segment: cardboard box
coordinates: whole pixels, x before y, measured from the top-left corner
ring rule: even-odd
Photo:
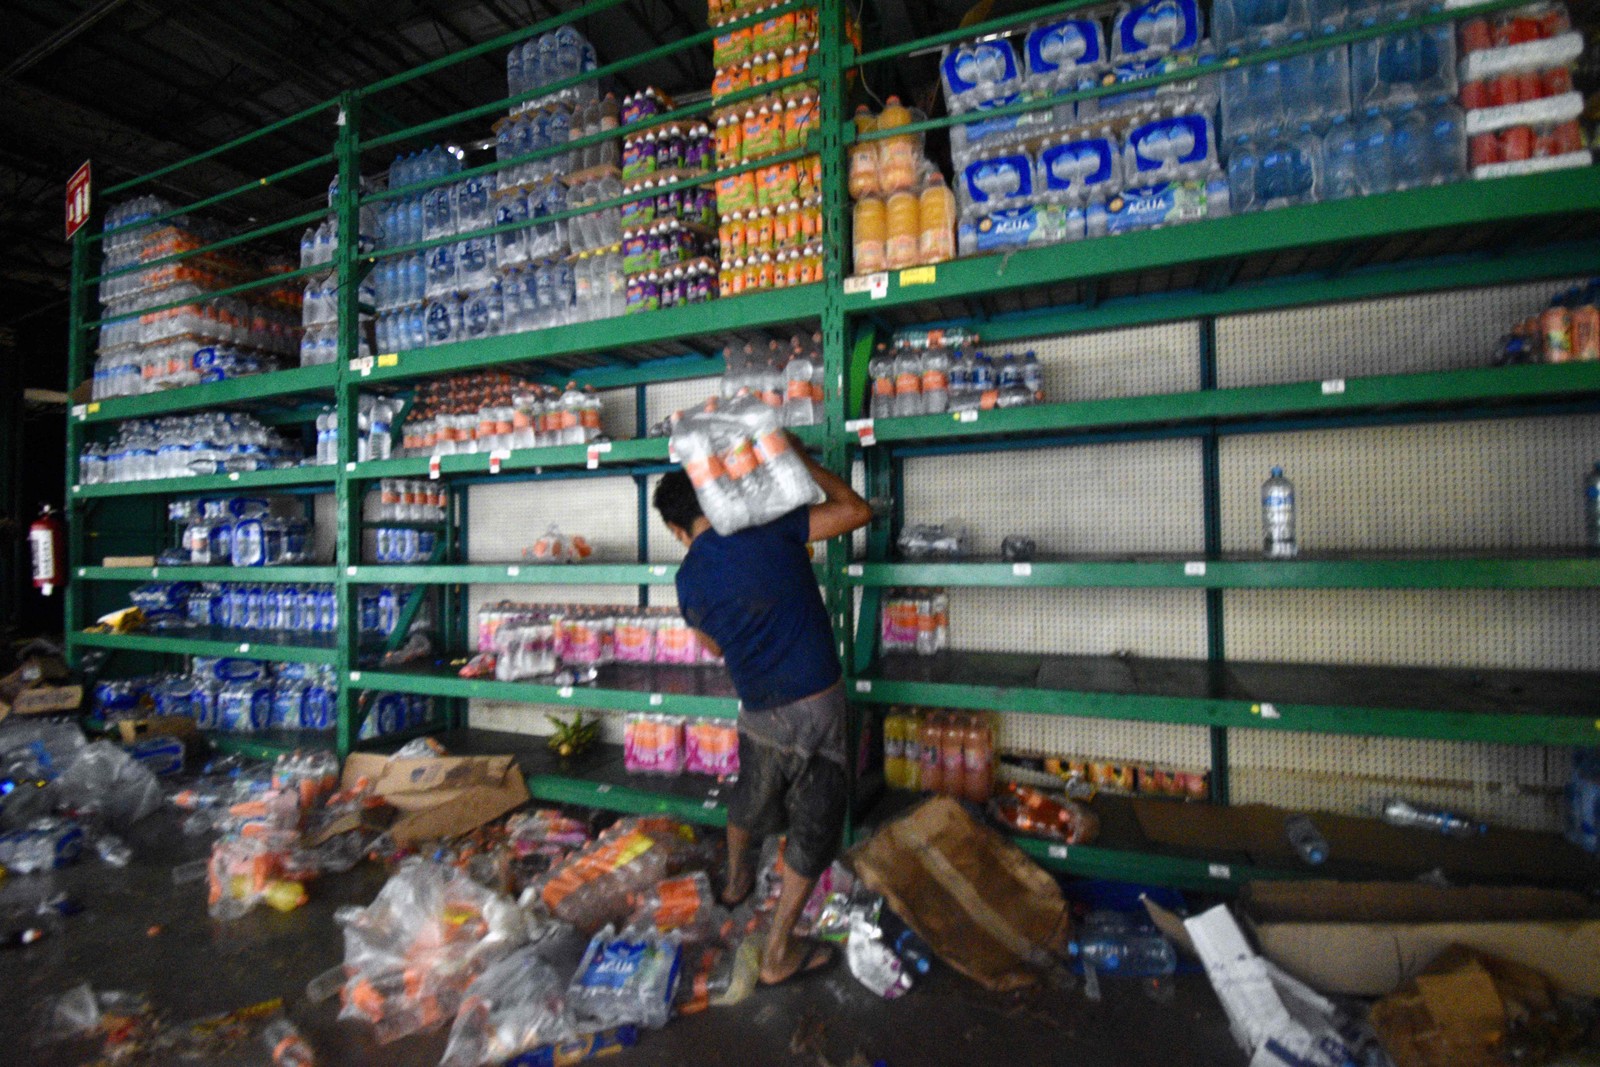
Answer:
[[[1062,891],[1053,878],[1004,837],[977,822],[951,797],[936,797],[883,826],[849,853],[848,861],[865,885],[886,898],[890,906],[945,962],[991,990],[1007,991],[1031,985],[1065,947],[1071,923]]]
[[[81,706],[83,698],[82,686],[44,686],[40,685],[21,691],[10,701],[0,700],[0,720],[10,714],[29,715],[56,713],[74,711]]]
[[[380,754],[359,752],[346,757],[341,788],[353,788],[362,777],[372,781],[375,793],[398,811],[389,832],[400,845],[462,835],[529,801],[526,781],[513,755],[395,759]]]
[[[198,737],[199,731],[195,720],[182,716],[168,716],[164,717],[119,721],[115,723],[121,744],[128,745],[153,737],[176,736],[186,741]]]
[[[1522,888],[1441,888],[1413,883],[1257,882],[1245,887],[1238,904],[1264,956],[1323,993],[1385,996],[1424,971],[1451,946],[1456,945],[1537,970],[1563,990],[1587,996],[1600,996],[1600,912],[1578,893]]]
[[[142,555],[138,556],[108,556],[103,558],[102,566],[110,568],[123,568],[154,567],[156,563],[156,557],[149,555]]]

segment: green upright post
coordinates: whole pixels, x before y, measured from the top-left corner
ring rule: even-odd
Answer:
[[[84,511],[88,504],[76,500],[74,489],[79,483],[79,457],[85,438],[84,424],[75,411],[69,408],[66,429],[67,446],[63,517],[66,523],[67,581],[62,593],[64,597],[64,633],[68,638],[65,644],[69,664],[77,666],[78,652],[69,638],[83,626],[83,590],[76,577],[79,568],[85,565],[86,525]],[[86,231],[81,228],[72,239],[71,275],[69,293],[68,359],[66,391],[70,394],[84,378],[87,364],[87,332],[84,327],[85,279],[88,275]]]
[[[335,462],[336,516],[335,578],[339,617],[336,667],[340,678],[335,746],[341,759],[353,749],[359,727],[355,715],[357,704],[351,685],[359,663],[360,623],[356,600],[357,583],[349,579],[349,569],[360,564],[362,494],[349,474],[358,455],[359,379],[350,366],[359,355],[360,306],[359,215],[360,161],[358,123],[358,93],[341,94],[335,154],[338,164],[339,189],[335,205],[339,237],[336,260],[338,333],[336,407],[340,444]]]

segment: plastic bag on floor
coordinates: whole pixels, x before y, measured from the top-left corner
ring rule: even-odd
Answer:
[[[493,963],[519,948],[527,939],[526,918],[510,899],[484,888],[458,870],[416,859],[400,867],[369,906],[338,915],[344,927],[346,971],[350,976],[342,993],[344,1006],[340,1017],[371,1021],[379,1041],[388,1041],[433,1027],[455,1016],[467,987]]]
[[[583,959],[568,988],[568,1000],[574,1012],[598,1029],[632,1023],[659,1030],[669,1019],[681,961],[681,941],[677,934],[618,937],[613,927],[607,926],[592,938]]]
[[[148,768],[111,741],[100,741],[86,746],[53,784],[57,806],[83,816],[97,817],[118,828],[129,827],[161,807],[163,796],[158,779]]]
[[[703,511],[717,532],[724,535],[772,521],[799,507],[820,503],[825,498],[778,422],[776,412],[760,400],[743,392],[729,401],[712,398],[700,407],[681,413],[674,422],[670,447],[688,473]]]
[[[537,946],[525,946],[488,967],[467,990],[454,1023],[440,1067],[470,1067],[501,1062],[532,1048],[569,1039],[574,1033],[565,1005],[563,981],[557,971],[542,958]]]

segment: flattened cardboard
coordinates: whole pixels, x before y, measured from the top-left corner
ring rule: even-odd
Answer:
[[[1247,885],[1238,903],[1264,956],[1322,992],[1370,996],[1386,996],[1429,968],[1452,946],[1460,946],[1537,971],[1561,989],[1587,996],[1600,996],[1600,914],[1577,893],[1520,888],[1440,888],[1407,883],[1264,882]]]
[[[176,736],[187,740],[197,737],[199,732],[195,720],[182,716],[169,716],[156,718],[120,721],[116,724],[120,742],[126,745],[157,736]]]
[[[22,690],[8,703],[0,699],[0,720],[9,714],[30,715],[56,713],[76,710],[82,703],[83,691],[81,686],[41,686]]]
[[[1056,881],[1010,842],[978,823],[952,798],[938,796],[885,825],[849,853],[849,864],[872,890],[885,896],[893,910],[953,967],[991,990],[1008,991],[1036,983],[1036,969],[1064,950],[1070,927],[1066,904]]]
[[[462,835],[529,801],[525,778],[512,755],[395,759],[372,753],[353,753],[346,759],[342,779],[343,788],[352,788],[362,777],[371,780],[375,793],[399,811],[389,831],[397,842],[404,844]]]
[[[108,556],[103,558],[102,566],[109,568],[131,568],[152,567],[156,566],[156,556],[140,555],[138,556]]]

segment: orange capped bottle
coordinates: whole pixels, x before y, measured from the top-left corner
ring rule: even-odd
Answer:
[[[880,192],[878,169],[878,150],[876,142],[858,142],[851,146],[848,173],[848,191],[851,198],[857,200]],[[858,135],[872,132],[877,126],[877,121],[865,105],[857,107],[855,125]]]
[[[883,192],[912,189],[916,183],[921,153],[919,138],[913,133],[882,138],[876,142],[879,155],[879,185]],[[880,132],[909,125],[912,120],[912,112],[902,104],[897,96],[890,96],[877,120],[877,127]]]
[[[923,264],[935,264],[951,260],[955,254],[955,237],[956,203],[954,194],[937,170],[929,167],[924,174],[919,197],[918,263]]]
[[[888,196],[886,208],[886,220],[885,262],[888,269],[895,270],[916,265],[919,260],[920,234],[920,206],[918,196],[908,188],[902,188]]]
[[[919,756],[920,775],[919,788],[924,791],[939,793],[944,791],[943,760],[943,750],[945,743],[945,730],[943,717],[935,713],[927,715],[922,721],[918,733],[920,747]]]
[[[885,202],[873,195],[857,201],[854,210],[853,243],[854,269],[855,274],[871,274],[886,269],[887,216]]]

